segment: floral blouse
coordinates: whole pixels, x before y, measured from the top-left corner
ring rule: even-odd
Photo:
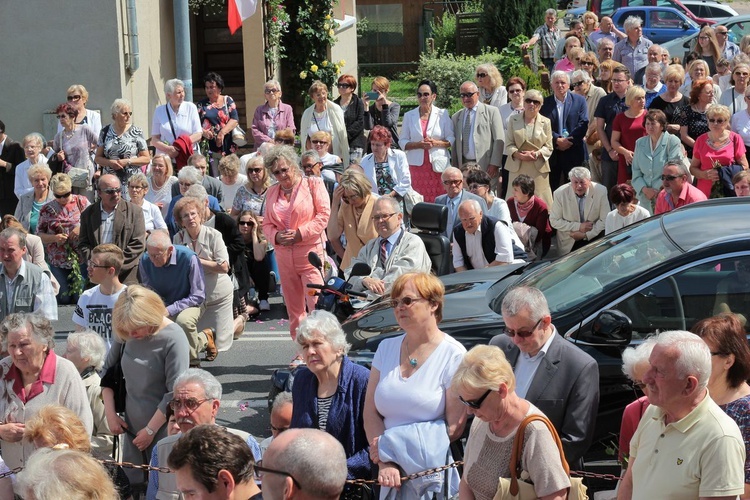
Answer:
[[[238,190],[234,198],[232,206],[233,209],[240,212],[249,211],[256,215],[263,215],[262,213],[264,206],[265,197],[267,190],[262,194],[257,194],[253,191],[248,189],[244,184]]]
[[[99,135],[98,146],[103,148],[103,156],[111,160],[119,159],[136,158],[140,152],[147,150],[147,144],[141,129],[135,126],[130,126],[122,135],[118,136],[112,126],[108,125],[103,128]],[[129,195],[127,189],[129,178],[134,174],[142,171],[140,166],[134,165],[119,170],[116,170],[108,166],[103,167],[103,173],[116,175],[119,179],[121,183],[122,196],[125,200],[129,200]]]
[[[222,96],[224,101],[222,107],[212,103],[206,98],[197,103],[199,117],[201,121],[201,125],[204,130],[211,130],[217,134],[227,124],[229,120],[234,119],[239,121],[239,117],[234,100],[229,96]],[[225,155],[235,152],[237,148],[233,142],[231,133],[225,135],[222,148],[218,147],[215,140],[208,140],[209,147],[212,152],[220,152]]]
[[[80,226],[81,212],[90,205],[87,198],[80,195],[72,194],[69,201],[65,206],[61,206],[55,199],[45,204],[40,211],[37,229],[37,234],[47,234],[51,235],[62,234],[70,234],[73,229]],[[77,252],[78,246],[78,240],[68,241],[62,244],[54,243],[45,245],[45,250],[48,262],[52,266],[65,269],[71,269],[72,265],[67,254],[68,246]]]

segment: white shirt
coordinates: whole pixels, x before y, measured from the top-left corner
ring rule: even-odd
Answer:
[[[503,223],[498,221],[495,225],[494,229],[495,249],[495,261],[506,263],[512,263],[514,259],[512,239],[507,228]],[[481,224],[473,235],[466,231],[466,251],[470,262],[474,269],[482,269],[487,267],[489,263],[486,259],[482,246]],[[453,255],[453,262],[454,268],[465,267],[465,256],[463,255],[454,235],[452,239]]]
[[[161,211],[158,206],[144,199],[142,203],[142,209],[144,217],[145,230],[148,232],[160,229],[167,229],[167,226],[165,222]]]
[[[28,177],[28,171],[32,164],[29,159],[27,159],[15,167],[16,169],[14,180],[14,193],[19,200],[24,194],[31,193],[34,189]],[[48,159],[41,153],[37,155],[36,164],[48,164]]]
[[[567,98],[567,92],[565,97],[562,101],[558,100],[557,96],[554,96],[555,101],[558,115],[558,122],[560,134],[563,135],[564,123],[564,118],[563,114],[564,110],[565,98]]]
[[[51,321],[58,321],[57,304],[54,291],[52,287],[50,279],[46,272],[42,272],[41,287],[35,295],[33,308],[34,312],[39,312],[46,318]],[[22,260],[19,268],[16,274],[12,280],[8,277],[4,266],[0,266],[0,275],[6,280],[6,297],[0,297],[0,300],[6,300],[6,310],[10,313],[14,312],[15,292],[15,288],[19,276],[23,276],[25,281],[27,265],[26,261]]]
[[[185,134],[191,135],[201,131],[201,125],[196,105],[192,102],[184,101],[181,104],[176,114],[170,104],[169,115],[171,117],[175,132],[178,137]],[[157,106],[152,119],[151,135],[160,136],[161,141],[171,144],[174,142],[175,138],[171,128],[166,108],[167,105]]]
[[[112,331],[111,318],[114,305],[121,294],[125,290],[127,286],[123,285],[121,289],[110,295],[102,294],[100,284],[83,292],[80,296],[76,307],[72,316],[72,320],[76,325],[93,330],[103,338],[108,348],[112,345]]]
[[[553,332],[539,351],[534,357],[521,351],[514,367],[514,372],[516,380],[516,387],[515,392],[520,398],[525,398],[532,381],[539,366],[541,360],[546,354],[553,340],[554,336],[558,334],[556,328],[552,325]]]
[[[739,92],[734,90],[734,87],[730,87],[723,92],[719,100],[719,104],[726,106],[729,109],[729,113],[733,115],[741,111],[744,111],[747,107],[744,97],[744,93]]]
[[[750,145],[750,113],[746,108],[746,110],[738,112],[731,117],[731,129],[742,137],[743,141],[746,146]]]

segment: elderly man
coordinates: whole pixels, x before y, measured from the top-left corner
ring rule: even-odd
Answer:
[[[48,319],[57,321],[58,317],[57,304],[49,275],[38,266],[23,259],[27,252],[26,243],[26,234],[21,230],[14,228],[8,228],[0,232],[0,321],[10,314],[22,312],[38,312]]]
[[[486,203],[484,199],[464,189],[463,184],[464,181],[462,172],[457,168],[448,166],[441,176],[446,194],[437,196],[435,200],[435,204],[446,205],[448,208],[448,221],[445,233],[442,233],[450,240],[455,226],[458,224],[458,205],[465,200],[470,199],[476,200],[482,208],[483,213],[487,211]]]
[[[597,47],[597,52],[600,62],[611,60],[613,55],[614,50],[615,42],[608,38],[603,38],[599,43]]]
[[[589,38],[598,48],[602,40],[606,39],[612,42],[612,46],[620,40],[626,37],[626,35],[618,30],[612,21],[611,17],[605,16],[601,18],[598,30],[590,34]]]
[[[370,275],[363,277],[356,276],[350,277],[351,267],[345,271],[345,275],[350,281],[355,291],[367,291],[377,296],[389,293],[393,283],[401,274],[418,271],[429,272],[431,268],[431,261],[424,244],[419,236],[408,231],[402,227],[403,216],[401,204],[394,198],[386,196],[377,199],[374,204],[372,212],[372,219],[379,237],[370,240],[351,261],[352,268],[358,261],[367,264],[371,269]]]
[[[663,167],[662,180],[663,189],[657,196],[655,207],[655,214],[661,214],[686,205],[692,203],[703,201],[707,199],[704,193],[690,183],[687,167],[681,161],[670,161]]]
[[[255,464],[251,451],[241,438],[223,427],[212,425],[200,425],[185,435],[181,435],[168,457],[168,466],[175,472],[166,476],[173,476],[175,491],[169,496],[158,496],[155,498],[195,498],[205,500],[262,500],[263,496],[254,478]]]
[[[207,175],[208,163],[207,158],[203,155],[199,153],[195,153],[188,158],[187,162],[187,166],[191,166],[197,169],[201,177],[200,184],[206,188],[208,194],[216,198],[220,204],[223,200],[223,186],[220,180],[209,175]],[[177,184],[172,184],[172,197],[178,196],[181,193],[180,186]]]
[[[550,119],[553,136],[553,151],[549,160],[550,168],[549,180],[550,187],[553,192],[568,178],[568,174],[573,167],[582,165],[586,157],[586,146],[584,140],[589,124],[586,98],[570,91],[570,75],[564,71],[555,71],[551,77],[551,82],[553,94],[545,98],[540,113]]]
[[[647,50],[647,63],[634,74],[633,80],[635,85],[645,87],[646,83],[645,72],[649,64],[654,63],[658,63],[661,70],[664,70],[665,66],[662,65],[662,60],[663,50],[661,46],[653,43]]]
[[[21,163],[25,160],[25,154],[22,145],[9,138],[5,132],[5,124],[0,120],[0,214],[14,214],[18,203],[18,199],[14,193],[15,171],[15,166]]]
[[[98,190],[100,198],[100,203],[93,203],[84,210],[80,218],[80,237],[79,250],[82,255],[82,262],[90,261],[92,249],[98,245],[108,243],[115,244],[123,250],[124,256],[124,261],[119,277],[121,282],[127,284],[138,284],[138,264],[145,247],[145,224],[142,208],[122,199],[120,181],[115,175],[105,174],[98,179]]]
[[[174,382],[173,397],[169,404],[174,412],[176,422],[180,429],[180,433],[161,439],[154,447],[151,458],[151,465],[158,468],[160,464],[166,464],[167,460],[180,437],[197,426],[206,425],[215,426],[222,395],[222,387],[219,381],[211,374],[204,370],[191,368],[180,375]],[[149,489],[146,498],[167,499],[178,499],[180,490],[174,474],[151,471],[149,477]],[[243,443],[251,452],[250,458],[255,461],[260,460],[260,447],[253,436],[243,431],[227,428],[229,432],[241,438]]]
[[[746,456],[743,438],[737,425],[709,396],[707,387],[712,368],[712,353],[702,339],[687,331],[668,331],[657,335],[649,360],[650,367],[642,379],[648,388],[650,406],[646,410],[630,443],[629,465],[618,492],[618,500],[650,498],[713,498],[732,499],[744,494],[744,468]]]
[[[470,162],[475,162],[494,179],[498,176],[502,160],[505,133],[499,109],[479,102],[479,90],[475,83],[468,81],[462,84],[460,88],[460,96],[464,108],[452,116],[456,139],[455,147],[452,148],[452,163],[460,169],[464,165]]]
[[[279,434],[290,429],[293,410],[293,401],[291,392],[283,391],[278,394],[273,401],[270,414],[270,424],[271,436],[264,439],[259,443],[260,448],[261,458],[272,442]]]
[[[597,362],[581,349],[562,337],[553,325],[546,299],[541,291],[532,287],[516,287],[509,291],[503,299],[501,310],[506,332],[493,338],[489,343],[500,347],[513,367],[516,378],[516,393],[536,406],[549,418],[560,435],[567,460],[573,469],[582,465],[582,458],[592,441],[599,398],[599,375]]]
[[[574,167],[569,174],[570,182],[557,189],[553,195],[553,202],[550,212],[550,225],[557,230],[556,239],[559,255],[564,255],[583,246],[604,235],[605,219],[610,210],[606,189],[600,184],[592,182],[590,171],[583,167]]]
[[[651,41],[642,36],[642,18],[635,16],[629,16],[624,23],[624,27],[626,31],[627,37],[615,44],[612,58],[627,67],[631,75],[635,75],[638,71],[648,63],[647,55],[648,48],[652,45]]]
[[[347,475],[346,456],[342,445],[328,433],[315,429],[291,429],[275,438],[263,457],[263,467],[256,468],[262,477],[263,497],[267,500],[315,499],[322,500],[337,500],[343,491]]]
[[[174,194],[169,205],[165,219],[171,238],[179,231],[179,229],[173,215],[173,210],[175,205],[185,194],[190,187],[194,185],[202,185],[202,176],[200,172],[197,168],[190,166],[186,166],[181,169],[178,175],[178,182],[172,186],[174,191],[178,185],[179,193]],[[212,210],[219,212],[223,211],[218,199],[209,194],[209,205]]]
[[[516,244],[511,234],[512,228],[507,226],[504,222],[495,218],[483,215],[481,208],[475,200],[466,200],[459,205],[458,213],[461,225],[456,227],[453,234],[452,247],[453,265],[456,272],[510,264],[517,261],[522,262],[525,255],[522,249]]]
[[[205,351],[212,361],[217,354],[213,329],[208,328],[199,332],[197,326],[205,306],[205,281],[203,269],[198,257],[193,251],[182,245],[174,246],[165,231],[157,230],[150,234],[146,243],[147,250],[141,258],[141,276],[143,285],[153,289],[162,299],[166,305],[164,313],[185,331],[190,345],[190,366],[200,366],[199,353]]]
[[[545,24],[537,28],[529,41],[521,45],[521,49],[527,49],[532,46],[541,39],[540,50],[540,57],[543,63],[551,73],[554,66],[555,60],[554,56],[557,44],[561,37],[559,28],[556,27],[557,19],[557,11],[553,8],[548,8],[545,13]]]
[[[732,61],[736,55],[738,55],[741,51],[738,45],[728,39],[728,28],[724,25],[716,25],[714,29],[719,47],[723,57],[728,61]]]
[[[612,125],[616,115],[628,109],[625,103],[625,94],[631,85],[630,72],[625,66],[618,66],[614,69],[611,80],[613,91],[600,99],[594,114],[597,132],[602,144],[601,171],[601,179],[608,193],[617,182],[618,154],[611,144]]]

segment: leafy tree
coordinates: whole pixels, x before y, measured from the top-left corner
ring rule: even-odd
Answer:
[[[484,36],[482,40],[483,46],[500,50],[508,45],[510,41],[520,33],[531,37],[535,29],[544,23],[544,12],[549,8],[556,8],[556,0],[484,0],[483,32]]]

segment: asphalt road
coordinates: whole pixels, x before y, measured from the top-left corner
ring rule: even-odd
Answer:
[[[270,301],[272,309],[246,324],[245,332],[240,339],[236,340],[230,350],[219,355],[214,362],[203,362],[202,367],[217,377],[223,387],[223,396],[217,420],[219,424],[249,432],[259,440],[270,435],[267,397],[270,386],[270,378],[274,370],[287,365],[297,352],[296,345],[289,336],[285,309],[280,296],[272,296]],[[71,319],[74,306],[63,306],[58,309],[59,320],[55,323],[56,353],[63,354],[66,348],[65,341],[68,333],[74,330],[75,326]]]

